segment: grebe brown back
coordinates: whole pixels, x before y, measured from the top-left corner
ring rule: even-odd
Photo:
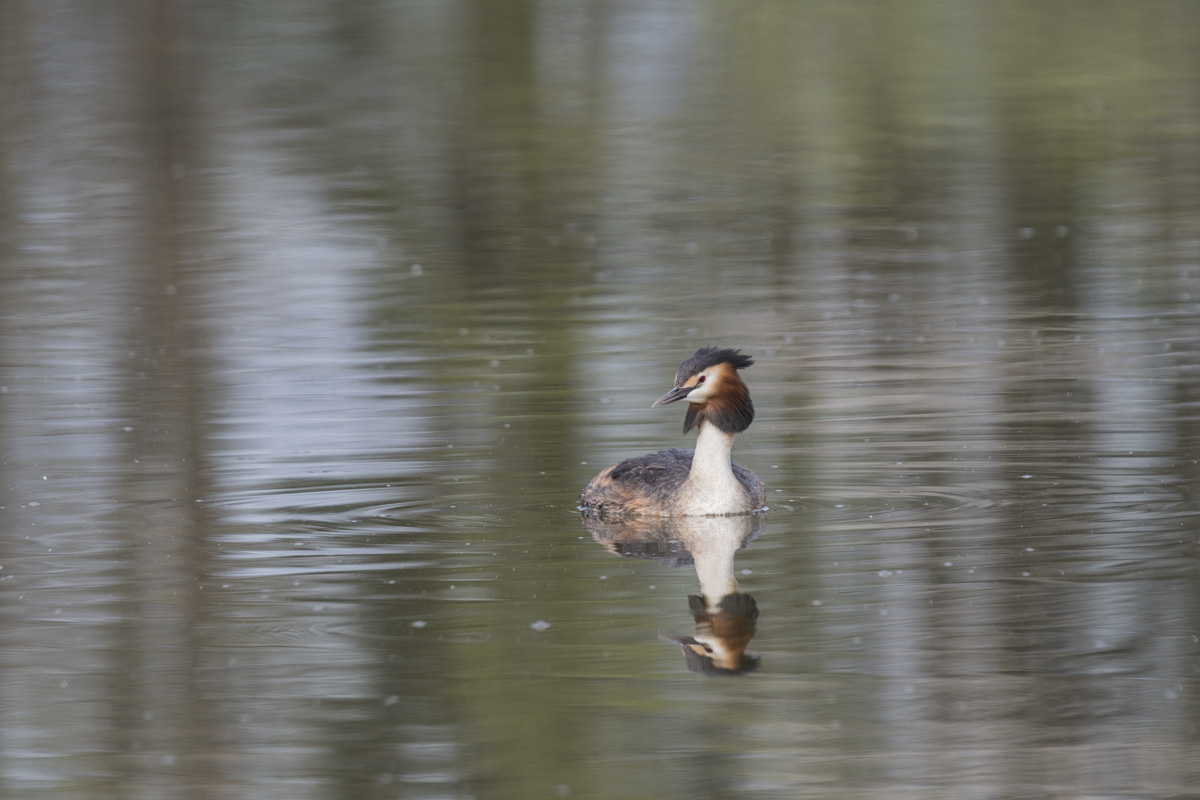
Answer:
[[[594,476],[579,497],[584,512],[604,515],[623,514],[682,516],[739,514],[762,509],[765,505],[765,489],[755,474],[731,461],[733,438],[749,427],[755,415],[748,388],[737,371],[755,363],[736,349],[702,348],[680,365],[673,388],[651,405],[657,407],[685,399],[689,402],[683,432],[698,428],[696,450],[670,449],[622,461]]]

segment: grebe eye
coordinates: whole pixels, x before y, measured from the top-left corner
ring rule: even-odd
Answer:
[[[706,376],[704,375],[700,375],[697,382],[699,384],[703,384],[706,380]]]

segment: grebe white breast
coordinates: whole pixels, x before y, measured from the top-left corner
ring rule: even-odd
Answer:
[[[753,365],[752,358],[735,349],[702,348],[679,366],[673,388],[652,404],[654,408],[685,399],[689,402],[683,432],[698,428],[696,450],[668,449],[623,461],[602,471],[590,481],[579,497],[583,511],[596,514],[686,516],[742,514],[765,508],[765,489],[754,473],[731,461],[733,438],[750,426],[755,413],[749,390],[737,371]]]

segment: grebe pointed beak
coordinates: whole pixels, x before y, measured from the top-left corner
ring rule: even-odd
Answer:
[[[653,403],[651,408],[663,406],[685,398],[696,387],[675,387],[666,393]]]

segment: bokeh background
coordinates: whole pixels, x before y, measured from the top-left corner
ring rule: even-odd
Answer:
[[[851,798],[1200,797],[1200,573],[1200,4],[1185,2],[779,2],[520,0],[8,0],[0,5],[0,796],[16,798]],[[767,482],[772,508],[761,531],[691,554],[678,538],[623,548],[581,524],[574,497],[593,472],[623,457],[685,443],[678,408],[648,410],[694,348],[742,347],[759,416],[734,453]],[[757,600],[756,672],[738,678],[699,675],[660,633],[689,636],[704,570],[735,580]]]

